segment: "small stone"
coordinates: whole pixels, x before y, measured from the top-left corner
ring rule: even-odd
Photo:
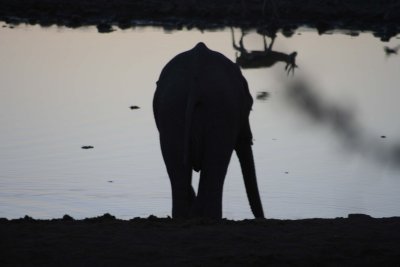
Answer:
[[[74,221],[74,218],[67,214],[65,214],[62,218],[63,221]]]
[[[262,92],[258,92],[256,98],[259,100],[266,100],[270,95],[271,94],[265,91],[260,91]]]
[[[158,219],[159,218],[153,215],[150,215],[147,219],[150,221],[157,221]]]
[[[135,105],[136,106],[131,106],[130,108],[131,110],[140,109],[140,107]]]
[[[357,31],[352,31],[348,33],[350,36],[355,37],[360,35],[361,34]]]
[[[31,217],[27,215],[25,215],[23,219],[23,220],[28,221],[33,221],[35,220]]]
[[[85,149],[92,149],[95,147],[91,146],[83,146],[80,148]]]
[[[365,214],[348,214],[348,219],[359,220],[368,220],[373,218],[369,215]]]
[[[381,135],[380,138],[385,139],[387,137],[385,135]]]

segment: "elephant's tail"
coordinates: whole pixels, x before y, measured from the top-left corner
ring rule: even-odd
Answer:
[[[201,168],[201,151],[202,143],[200,130],[201,126],[198,101],[199,83],[199,75],[203,65],[201,61],[203,60],[209,50],[204,43],[200,42],[191,50],[193,63],[192,64],[193,68],[192,73],[193,77],[189,78],[190,83],[188,84],[189,88],[189,92],[187,100],[185,115],[184,144],[184,164],[198,172]]]
[[[200,171],[199,152],[199,146],[195,144],[199,143],[196,136],[192,136],[195,134],[196,130],[198,123],[196,113],[197,115],[196,108],[196,99],[193,93],[189,94],[185,115],[184,139],[184,165],[192,169],[192,168],[196,171]]]
[[[259,192],[258,188],[256,175],[253,154],[250,142],[240,142],[235,148],[238,157],[240,162],[246,190],[250,206],[253,213],[256,218],[264,218],[264,214]]]

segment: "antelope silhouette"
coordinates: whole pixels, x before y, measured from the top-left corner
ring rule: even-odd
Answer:
[[[244,69],[255,68],[268,68],[273,66],[278,62],[286,63],[285,69],[288,76],[291,72],[294,76],[294,69],[298,67],[296,64],[297,51],[290,54],[282,53],[284,52],[273,51],[272,48],[275,40],[275,36],[271,37],[271,42],[268,47],[265,35],[263,35],[264,46],[264,50],[260,51],[250,51],[246,50],[243,43],[243,39],[246,34],[242,31],[241,37],[239,41],[239,45],[236,44],[233,30],[231,27],[232,40],[233,48],[239,53],[236,53],[236,62],[240,67]]]

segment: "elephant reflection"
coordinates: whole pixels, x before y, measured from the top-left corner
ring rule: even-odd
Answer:
[[[240,54],[236,56],[236,63],[244,69],[253,68],[267,68],[272,66],[278,62],[286,63],[285,69],[289,75],[291,71],[293,76],[294,70],[297,67],[296,62],[297,51],[290,54],[286,54],[281,52],[271,50],[275,40],[275,36],[273,36],[270,44],[268,47],[266,40],[265,35],[263,35],[264,47],[264,51],[248,51],[244,48],[243,41],[245,34],[243,31],[241,37],[239,41],[239,47],[235,42],[233,29],[231,27],[232,40],[233,48]]]
[[[249,123],[249,115],[253,101],[248,89],[247,82],[236,65],[220,53],[208,49],[204,43],[198,43],[195,47],[174,57],[163,69],[160,75],[153,101],[153,109],[156,123],[160,137],[161,150],[170,180],[172,189],[172,214],[174,218],[197,217],[222,218],[222,201],[223,185],[227,170],[233,150],[237,153],[241,166],[248,198],[254,216],[258,218],[264,218],[262,206],[257,185],[252,148],[252,135]],[[200,173],[200,178],[197,197],[192,186],[192,169]]]

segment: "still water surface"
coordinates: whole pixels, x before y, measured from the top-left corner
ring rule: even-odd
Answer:
[[[171,208],[170,186],[159,148],[158,137],[152,113],[152,98],[158,76],[163,66],[177,53],[190,49],[200,40],[235,61],[230,30],[214,32],[184,31],[168,33],[156,28],[140,28],[99,35],[94,28],[76,30],[22,26],[15,29],[0,27],[0,217],[15,218],[27,214],[36,218],[53,218],[68,214],[76,218],[95,216],[108,212],[122,219],[149,215],[168,216]],[[267,218],[339,217],[352,213],[366,213],[377,217],[400,216],[400,169],[392,152],[400,143],[399,105],[400,93],[400,55],[385,56],[383,46],[396,47],[400,42],[396,37],[388,43],[382,43],[368,32],[355,37],[339,33],[320,36],[311,30],[304,30],[288,39],[279,33],[271,49],[288,54],[297,51],[296,62],[298,66],[293,77],[286,75],[283,62],[268,68],[248,69],[242,70],[255,100],[251,117],[254,139],[254,150],[260,190]],[[350,117],[342,130],[331,118],[316,120],[286,96],[285,82],[300,77],[308,80],[322,108]],[[233,156],[225,183],[223,208],[224,216],[231,219],[253,218],[248,206],[237,158]],[[247,50],[262,50],[263,37],[253,32],[244,37],[244,44]],[[256,99],[257,94],[263,91],[268,92],[268,99]],[[95,146],[89,150],[80,149],[85,145]],[[241,31],[235,30],[237,42]],[[350,139],[346,133],[350,130],[353,134]],[[135,104],[141,109],[130,110]]]

